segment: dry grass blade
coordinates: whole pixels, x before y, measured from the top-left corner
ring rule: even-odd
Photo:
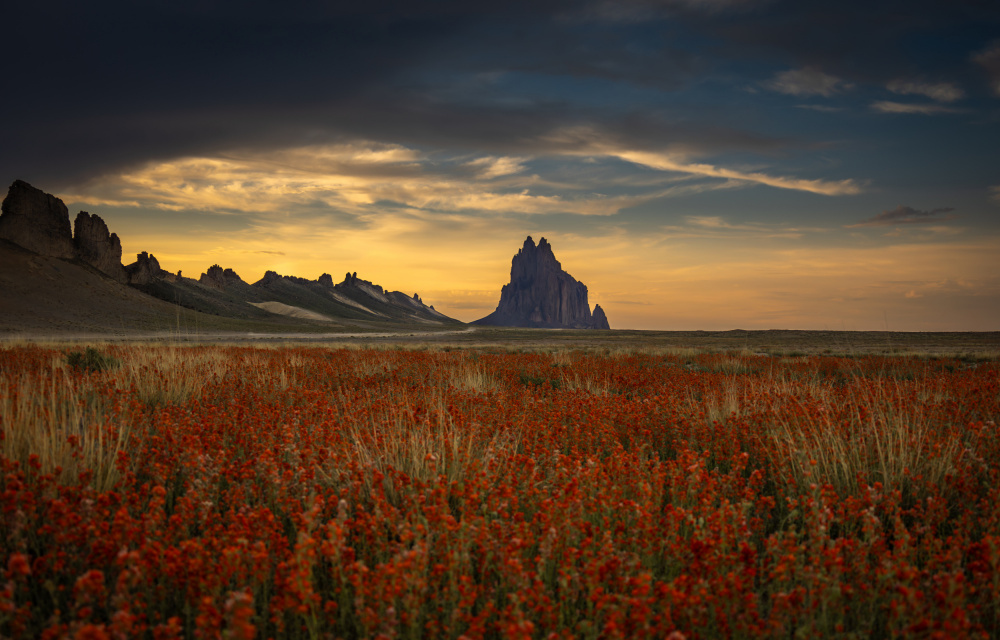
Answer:
[[[96,490],[106,490],[113,486],[119,477],[117,466],[118,454],[129,447],[132,431],[120,408],[108,402],[96,387],[100,378],[72,376],[64,367],[53,367],[50,371],[40,375],[25,374],[17,378],[0,380],[0,423],[3,435],[2,448],[4,457],[18,461],[23,465],[36,462],[44,473],[56,474],[63,481],[73,482],[85,471]]]

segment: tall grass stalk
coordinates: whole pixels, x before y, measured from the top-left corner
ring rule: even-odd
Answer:
[[[926,408],[902,404],[908,399],[897,389],[891,393],[885,391],[853,394],[864,399],[847,405],[847,419],[836,418],[828,406],[820,405],[820,411],[798,412],[798,418],[776,421],[768,435],[776,446],[771,449],[777,456],[786,451],[798,483],[803,486],[813,483],[833,485],[840,495],[860,495],[865,486],[879,482],[888,490],[900,490],[905,497],[912,492],[915,479],[943,487],[947,476],[954,473],[966,447],[957,434],[940,433],[941,425],[933,423]]]
[[[87,470],[91,484],[98,490],[107,490],[119,479],[118,454],[129,447],[132,435],[128,420],[123,419],[121,407],[101,393],[99,387],[103,380],[95,376],[74,377],[65,368],[54,366],[51,370],[40,375],[25,374],[13,379],[0,379],[0,425],[3,437],[2,445],[3,455],[24,465],[37,463],[43,472],[56,475],[60,481],[73,483]]]
[[[391,470],[403,473],[415,480],[428,483],[442,477],[448,481],[460,481],[474,469],[483,469],[492,474],[502,474],[502,470],[497,468],[494,461],[508,458],[520,449],[521,435],[515,430],[491,430],[476,422],[460,425],[454,423],[448,413],[442,398],[424,418],[415,419],[410,410],[413,404],[403,399],[398,399],[381,413],[373,412],[369,423],[353,423],[347,428],[346,438],[351,448],[349,458],[359,466],[377,471],[386,477]]]

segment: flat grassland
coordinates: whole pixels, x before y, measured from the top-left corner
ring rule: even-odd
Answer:
[[[1000,632],[1000,433],[1000,371],[994,334],[939,334],[930,342],[883,335],[838,346],[829,339],[786,340],[773,332],[728,332],[701,343],[650,336],[629,342],[622,333],[497,332],[466,343],[464,333],[411,341],[392,335],[376,348],[354,344],[99,345],[93,352],[43,344],[0,345],[0,637],[171,637],[600,638],[997,637]]]
[[[37,344],[53,346],[70,345],[88,341],[92,344],[124,343],[129,344],[266,344],[272,346],[308,345],[341,346],[347,348],[455,349],[484,348],[514,350],[560,350],[571,349],[609,353],[633,352],[662,353],[683,351],[714,352],[738,350],[747,354],[787,356],[832,355],[851,357],[867,354],[922,356],[947,356],[959,358],[1000,358],[1000,332],[921,332],[786,330],[673,331],[627,330],[595,331],[483,327],[463,325],[437,327],[388,324],[366,327],[333,327],[321,325],[247,328],[246,324],[219,319],[220,327],[147,331],[105,331],[98,333],[28,331],[0,332],[0,345]]]

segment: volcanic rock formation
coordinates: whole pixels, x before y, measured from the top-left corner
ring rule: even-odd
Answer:
[[[296,309],[294,318],[328,321],[334,317],[349,323],[364,322],[440,324],[457,322],[423,303],[419,296],[392,291],[348,273],[344,282],[336,285],[328,272],[313,280],[267,271],[262,279],[250,286],[233,271],[214,264],[196,281],[163,270],[154,255],[142,251],[131,265],[122,266],[122,243],[100,216],[80,211],[71,227],[67,208],[61,200],[19,180],[11,185],[0,209],[0,267],[15,265],[29,269],[27,275],[13,276],[19,288],[9,286],[11,273],[0,272],[0,321],[27,315],[24,300],[44,301],[47,294],[39,289],[35,271],[49,265],[40,289],[60,292],[52,295],[76,301],[76,316],[102,312],[111,299],[144,300],[155,307],[158,299],[176,308],[239,320],[265,318],[270,314],[287,315],[287,309]],[[77,290],[80,282],[87,282],[86,289],[101,292],[103,302],[95,302],[92,309],[79,301],[87,298]],[[49,280],[57,283],[48,288]]]
[[[596,304],[592,315],[592,328],[598,329],[610,330],[609,322],[604,311],[599,304]]]
[[[239,282],[243,282],[242,278],[231,269],[229,268],[224,269],[216,263],[208,269],[207,273],[201,274],[199,281],[201,284],[223,290],[227,284]]]
[[[355,287],[368,291],[369,295],[376,297],[383,296],[387,293],[382,286],[373,283],[373,282],[358,278],[357,272],[346,273],[344,281],[335,285],[336,288]]]
[[[0,207],[0,237],[41,255],[59,258],[72,259],[76,256],[67,208],[61,200],[36,188],[20,180],[16,180],[10,187],[7,195]]]
[[[74,222],[74,235],[73,240],[77,257],[119,282],[124,283],[128,282],[128,276],[121,262],[122,254],[122,247],[119,237],[115,234],[110,232],[105,222],[97,215],[91,215],[87,212],[80,211]]]
[[[158,262],[154,256],[144,251],[137,255],[137,261],[125,267],[128,277],[129,284],[144,285],[150,284],[157,279],[162,278],[163,272]]]
[[[513,258],[510,282],[502,287],[499,305],[492,314],[473,323],[482,325],[553,328],[610,329],[605,312],[597,306],[592,316],[589,305],[587,287],[564,271],[554,255],[550,244],[543,237],[537,246],[529,235],[523,246]]]
[[[256,287],[261,287],[269,285],[281,280],[281,279],[285,277],[272,270],[267,270],[262,278],[252,285]]]
[[[117,282],[132,284],[148,284],[162,275],[159,264],[154,257],[143,252],[137,256],[137,262],[125,268],[121,263],[122,249],[120,240],[116,234],[111,233],[101,217],[80,211],[71,229],[67,206],[60,199],[42,191],[21,180],[16,180],[11,185],[0,209],[0,237],[42,256],[72,260],[77,259],[94,267]]]

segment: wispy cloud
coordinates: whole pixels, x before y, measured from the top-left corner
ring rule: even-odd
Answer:
[[[954,207],[945,207],[924,211],[919,210],[899,204],[895,209],[886,210],[871,218],[847,227],[868,227],[889,226],[899,224],[924,224],[941,222],[954,219],[955,215],[948,215],[954,211]]]
[[[988,187],[991,194],[991,199],[996,202],[1000,204],[1000,185],[995,186]]]
[[[972,56],[972,60],[982,66],[990,76],[991,85],[995,94],[1000,95],[1000,41],[994,41],[991,45]]]
[[[471,167],[477,168],[479,172],[479,176],[486,179],[518,173],[524,170],[524,164],[525,158],[509,157],[500,157],[489,156],[478,158],[467,163]]]
[[[965,111],[959,108],[949,107],[938,104],[914,104],[900,103],[892,101],[876,101],[870,106],[874,110],[882,113],[905,114],[917,114],[926,115],[949,114],[961,113]]]
[[[668,232],[675,238],[682,236],[715,238],[730,237],[782,239],[798,240],[805,236],[807,231],[822,231],[821,229],[796,227],[778,224],[766,224],[754,222],[738,223],[731,222],[720,216],[686,216],[687,227],[678,226],[664,227],[663,230]]]
[[[853,180],[802,179],[755,170],[741,170],[687,160],[705,152],[681,140],[668,152],[640,151],[619,136],[592,128],[579,127],[556,131],[538,141],[532,155],[487,155],[478,157],[365,140],[269,150],[232,151],[209,157],[192,156],[151,163],[83,184],[76,193],[64,194],[72,201],[94,205],[144,207],[170,211],[205,211],[248,217],[269,213],[300,217],[326,213],[363,222],[381,211],[405,210],[409,216],[570,214],[607,217],[652,200],[757,185],[828,195],[849,195],[861,192],[861,185]],[[639,177],[611,159],[657,170]],[[579,180],[580,170],[587,172],[587,180]]]
[[[358,142],[349,144],[294,148],[268,152],[227,153],[224,157],[191,157],[151,164],[117,175],[107,176],[66,197],[72,201],[94,205],[117,206],[143,206],[170,211],[209,211],[247,216],[266,213],[314,215],[318,208],[363,219],[388,208],[408,210],[411,216],[463,214],[568,214],[606,216],[651,200],[739,186],[727,183],[676,184],[671,178],[622,191],[622,181],[613,176],[570,190],[556,190],[536,175],[523,175],[525,158],[490,156],[472,160],[427,155],[398,145]],[[581,162],[577,153],[564,154],[568,162]],[[603,185],[618,193],[610,196],[600,191]],[[703,175],[691,169],[685,173]]]
[[[794,106],[797,108],[816,111],[821,112],[831,113],[836,112],[843,111],[843,108],[839,107],[835,107],[824,105],[803,104]]]
[[[759,172],[744,172],[706,164],[685,162],[669,155],[649,152],[622,150],[613,151],[609,150],[605,153],[633,163],[664,171],[670,171],[715,178],[721,178],[765,185],[777,188],[809,192],[824,195],[854,195],[862,192],[862,187],[854,180],[829,181],[816,179],[812,180],[770,175]]]
[[[895,80],[887,84],[887,89],[894,93],[902,95],[921,95],[937,101],[949,103],[954,102],[964,97],[964,90],[951,83],[929,83]]]
[[[806,68],[789,70],[776,74],[773,79],[764,84],[765,87],[778,92],[798,96],[806,96],[817,95],[828,97],[845,90],[851,89],[854,85],[835,76],[823,72],[816,68],[808,67]]]

